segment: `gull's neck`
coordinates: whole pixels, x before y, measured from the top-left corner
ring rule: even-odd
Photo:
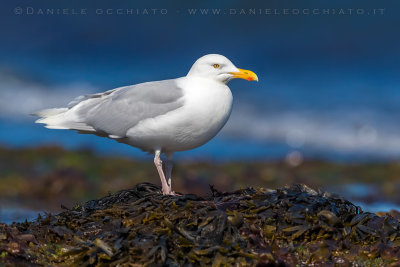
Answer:
[[[194,78],[195,79],[202,79],[219,84],[227,85],[227,83],[232,79],[223,80],[215,79],[215,77],[210,77],[201,75],[193,74],[190,71],[185,77],[185,78],[190,79]]]

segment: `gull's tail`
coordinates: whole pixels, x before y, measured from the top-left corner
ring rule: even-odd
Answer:
[[[40,117],[35,123],[40,123],[45,124],[45,127],[51,129],[67,129],[76,130],[80,133],[89,133],[101,136],[108,136],[104,132],[98,131],[90,125],[85,121],[86,114],[94,107],[103,101],[113,93],[117,89],[113,89],[102,93],[92,94],[80,96],[76,98],[72,101],[64,108],[57,108],[47,109],[31,114]]]
[[[34,122],[39,123],[45,124],[45,127],[51,129],[68,129],[81,131],[86,132],[92,132],[96,130],[91,126],[90,126],[83,122],[78,122],[71,119],[71,114],[69,114],[71,109],[67,108],[53,108],[49,109],[42,110],[32,114],[32,115],[40,117],[39,119]]]
[[[52,109],[47,109],[36,112],[31,114],[31,115],[40,117],[45,118],[50,117],[56,115],[60,115],[58,114],[64,113],[69,109],[67,108],[50,108]]]

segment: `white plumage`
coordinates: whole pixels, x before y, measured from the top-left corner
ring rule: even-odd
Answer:
[[[175,151],[182,151],[192,149],[202,145],[215,136],[227,122],[232,109],[232,95],[227,83],[234,78],[241,78],[249,80],[259,80],[253,72],[236,68],[225,56],[211,54],[202,57],[195,62],[187,76],[175,79],[145,83],[123,87],[92,95],[81,96],[70,102],[67,108],[57,108],[44,110],[34,114],[40,117],[36,122],[45,124],[45,127],[52,129],[69,129],[76,130],[81,133],[90,133],[114,139],[116,140],[155,154],[154,161],[160,176],[164,194],[174,194],[171,187],[172,156]],[[166,167],[166,174],[162,171],[161,152],[167,156]]]

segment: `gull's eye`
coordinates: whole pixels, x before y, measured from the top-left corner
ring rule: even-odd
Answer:
[[[216,69],[220,68],[220,65],[218,64],[213,64],[213,67]]]

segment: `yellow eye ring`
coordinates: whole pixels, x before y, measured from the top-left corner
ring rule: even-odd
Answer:
[[[218,64],[213,64],[213,67],[216,69],[220,68],[220,65]]]

